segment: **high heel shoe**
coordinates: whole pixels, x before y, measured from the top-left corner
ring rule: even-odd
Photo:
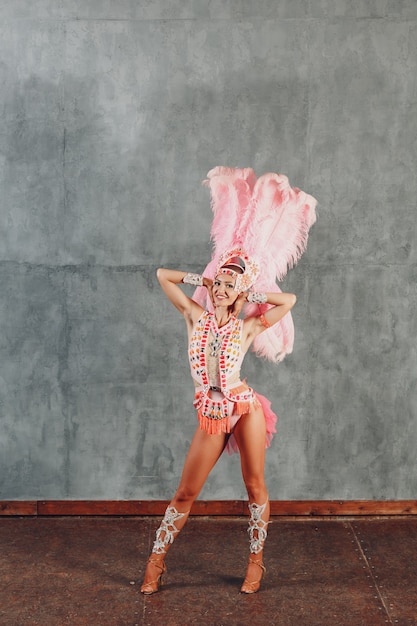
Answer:
[[[259,590],[262,579],[266,573],[266,569],[261,561],[256,561],[250,558],[249,559],[249,564],[254,564],[261,568],[261,576],[259,580],[251,582],[245,579],[240,590],[241,593],[250,594],[255,593]]]
[[[160,560],[154,559],[150,557],[147,562],[147,564],[151,564],[160,570],[160,574],[158,575],[156,579],[149,582],[143,583],[140,590],[142,594],[147,595],[151,595],[154,593],[158,592],[160,587],[163,583],[163,577],[167,570],[164,560]]]

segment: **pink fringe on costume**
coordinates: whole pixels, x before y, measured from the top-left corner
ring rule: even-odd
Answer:
[[[271,406],[271,402],[267,398],[260,394],[256,392],[254,392],[257,399],[260,403],[262,407],[265,419],[266,427],[266,436],[265,447],[267,448],[270,446],[273,436],[276,431],[277,415],[272,411]],[[230,455],[234,453],[238,453],[239,451],[235,437],[232,432],[229,438],[225,449],[228,453]]]
[[[220,166],[212,169],[204,183],[210,188],[212,209],[214,214],[211,232],[214,247],[212,259],[203,274],[213,279],[219,257],[225,251],[239,246],[243,248],[247,254],[256,258],[261,267],[261,274],[253,288],[255,292],[281,292],[275,280],[282,280],[289,269],[295,265],[306,248],[309,230],[316,220],[316,199],[297,188],[292,188],[287,177],[281,174],[267,173],[257,178],[252,168],[229,168]],[[290,312],[283,319],[266,331],[257,336],[253,343],[253,350],[260,356],[275,362],[279,361],[292,351],[294,340],[294,327]],[[195,290],[193,299],[206,309],[212,310],[212,305],[205,288],[200,287]],[[263,314],[271,305],[246,304],[242,313],[246,317]]]

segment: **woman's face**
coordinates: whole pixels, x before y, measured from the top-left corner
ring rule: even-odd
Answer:
[[[214,278],[212,292],[214,300],[214,304],[218,306],[229,306],[233,305],[239,294],[235,289],[236,278],[227,274],[220,274]]]

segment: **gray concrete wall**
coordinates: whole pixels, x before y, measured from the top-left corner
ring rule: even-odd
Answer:
[[[155,1],[7,0],[0,5],[0,289],[0,499],[48,498],[135,499],[169,498],[175,488],[195,423],[183,321],[165,300],[154,278],[158,265],[201,270],[211,254],[208,238],[211,215],[207,190],[199,185],[209,169],[217,164],[254,167],[258,174],[278,170],[319,199],[319,219],[311,234],[308,252],[282,285],[299,296],[294,313],[296,336],[295,352],[277,367],[250,356],[244,370],[250,382],[271,399],[280,418],[279,430],[266,459],[271,499],[391,499],[416,497],[417,402],[416,289],[417,106],[417,2],[413,0],[195,0]],[[221,458],[200,497],[208,499],[244,498],[238,456]]]

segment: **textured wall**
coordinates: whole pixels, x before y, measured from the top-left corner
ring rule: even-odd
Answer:
[[[169,498],[175,488],[195,422],[191,384],[185,360],[185,324],[156,287],[155,270],[159,265],[201,270],[210,255],[208,236],[211,217],[208,193],[199,183],[214,164],[253,166],[257,172],[280,171],[319,200],[319,221],[312,231],[307,253],[282,286],[297,293],[295,352],[279,366],[263,363],[250,355],[244,369],[250,383],[270,398],[280,417],[279,430],[266,459],[271,499],[416,498],[417,401],[416,288],[417,106],[417,2],[413,0],[193,0],[162,1],[8,0],[0,5],[0,177],[0,498]],[[221,458],[201,496],[208,499],[244,498],[238,456]]]

